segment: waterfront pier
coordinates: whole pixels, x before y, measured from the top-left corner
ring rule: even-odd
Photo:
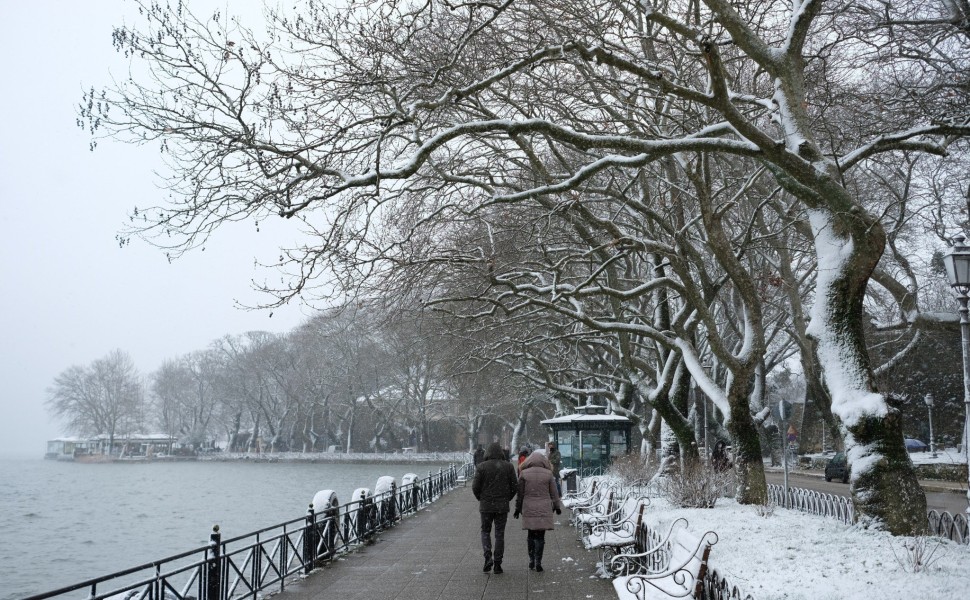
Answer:
[[[547,533],[543,573],[529,571],[525,531],[521,529],[521,522],[510,515],[506,531],[506,548],[502,574],[482,573],[483,559],[480,543],[478,504],[469,487],[455,489],[418,513],[379,535],[377,541],[312,572],[303,579],[289,583],[284,591],[274,596],[277,600],[482,600],[576,600],[607,599],[616,597],[610,581],[595,577],[595,562],[598,555],[586,551],[578,540],[576,530],[569,525],[567,512],[556,518],[556,529]]]

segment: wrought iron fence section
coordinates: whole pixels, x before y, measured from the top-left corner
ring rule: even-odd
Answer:
[[[807,489],[792,487],[788,487],[788,497],[786,502],[784,487],[776,484],[768,484],[768,493],[770,501],[781,507],[785,507],[820,516],[835,518],[846,524],[855,524],[854,506],[849,498]]]
[[[715,570],[709,568],[706,573],[702,581],[701,594],[700,600],[755,600],[750,594],[745,594],[738,588],[732,585]]]
[[[282,531],[269,536],[257,534],[253,543],[230,551],[223,546],[222,558],[218,563],[221,574],[220,580],[225,582],[224,591],[220,592],[219,598],[242,598],[255,597],[261,591],[278,584],[280,592],[285,589],[286,578],[304,572],[306,561],[304,540],[307,530],[301,518],[282,525]],[[290,525],[300,525],[294,528],[287,527]]]
[[[84,593],[85,600],[239,600],[258,597],[268,590],[283,591],[289,578],[308,573],[314,568],[373,540],[376,534],[395,525],[404,517],[415,513],[457,485],[459,470],[467,467],[453,467],[400,487],[393,485],[389,491],[314,512],[312,505],[305,516],[224,540],[216,526],[208,545],[155,561],[23,599],[42,600],[61,597],[77,598],[75,592]]]
[[[768,488],[769,498],[773,503],[816,515],[835,518],[846,524],[855,524],[854,508],[850,498],[801,488],[789,487],[788,502],[786,506],[783,487],[775,484],[769,484]],[[929,510],[927,514],[929,534],[941,537],[963,544],[970,544],[970,530],[968,530],[968,517],[964,514],[952,515],[946,511]]]
[[[929,528],[931,534],[949,539],[955,542],[963,544],[970,544],[970,531],[968,531],[968,520],[966,514],[951,515],[948,511],[939,512],[931,509],[928,513]]]

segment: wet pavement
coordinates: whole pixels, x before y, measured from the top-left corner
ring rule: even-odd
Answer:
[[[479,520],[478,505],[469,487],[454,490],[432,505],[381,534],[376,542],[350,554],[287,586],[285,591],[274,596],[278,600],[561,600],[595,600],[616,598],[611,583],[594,575],[598,554],[586,551],[579,540],[576,530],[569,525],[567,511],[556,518],[556,530],[547,532],[542,574],[529,570],[525,531],[521,529],[521,522],[509,516],[503,574],[482,573],[483,559],[479,538]]]

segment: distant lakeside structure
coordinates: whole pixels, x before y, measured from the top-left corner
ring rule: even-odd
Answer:
[[[193,461],[228,462],[236,461],[267,462],[365,463],[396,462],[408,463],[421,462],[435,463],[466,462],[471,460],[469,452],[416,452],[408,448],[398,452],[339,452],[334,448],[324,452],[268,452],[255,449],[249,452],[227,452],[215,445],[198,449],[180,445],[175,437],[164,434],[132,434],[121,438],[116,437],[112,446],[107,435],[100,435],[88,438],[82,437],[62,437],[48,440],[44,459],[84,463]]]
[[[111,462],[118,460],[184,459],[193,457],[194,452],[182,452],[175,437],[165,434],[142,434],[138,433],[114,438],[113,442],[107,434],[90,437],[62,437],[47,441],[47,449],[44,459],[81,462]]]

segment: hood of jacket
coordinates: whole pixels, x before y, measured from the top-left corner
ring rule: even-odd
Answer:
[[[485,451],[484,458],[485,460],[489,460],[498,459],[503,460],[505,459],[505,455],[499,443],[494,442],[489,445]]]
[[[546,456],[541,452],[533,451],[521,465],[520,469],[524,469],[532,467],[541,467],[551,471],[552,469],[552,465]]]

